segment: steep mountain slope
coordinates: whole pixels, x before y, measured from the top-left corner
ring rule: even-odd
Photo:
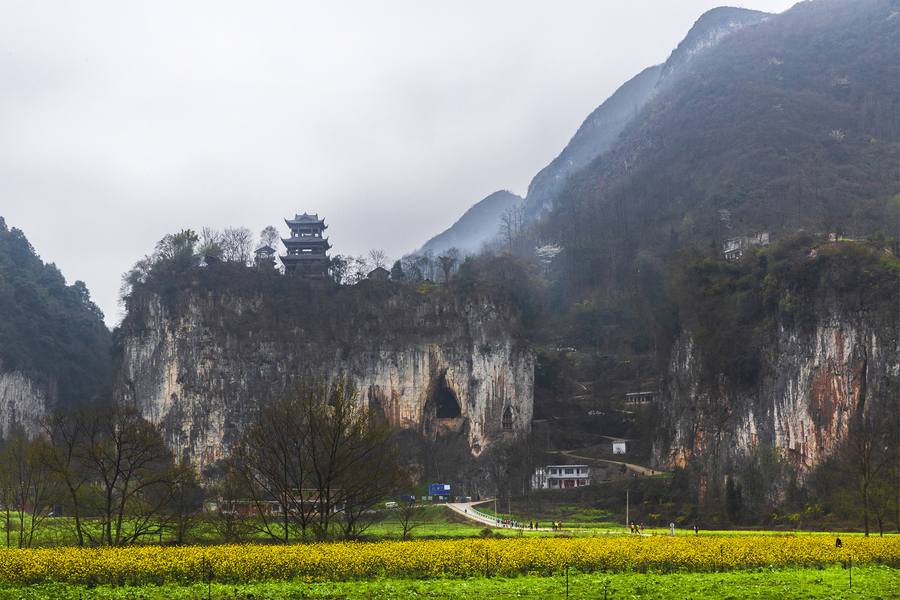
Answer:
[[[627,123],[650,98],[659,80],[662,67],[658,65],[646,69],[622,86],[587,117],[563,151],[531,180],[526,196],[526,212],[530,219],[537,219],[545,215],[553,209],[556,196],[565,184],[567,177],[580,169],[612,146]]]
[[[559,156],[537,174],[530,184],[526,197],[526,214],[533,220],[543,217],[554,208],[557,196],[565,184],[568,177],[611,148],[627,125],[656,93],[675,84],[692,62],[731,33],[746,26],[766,20],[770,15],[764,12],[735,8],[716,8],[702,15],[663,65],[649,67],[619,88],[614,94],[589,115]]]
[[[594,159],[612,147],[625,127],[658,90],[672,85],[685,72],[687,65],[730,33],[748,25],[762,21],[772,16],[764,12],[735,8],[718,8],[707,12],[699,19],[664,64],[649,67],[624,84],[587,117],[562,152],[530,181],[525,201],[525,216],[530,220],[540,219],[554,209],[557,196],[564,187],[569,176],[583,168]],[[474,205],[450,228],[424,244],[420,251],[432,250],[436,253],[453,246],[471,252],[477,252],[484,243],[493,241],[497,234],[500,215],[515,201],[508,192],[497,192]]]
[[[876,420],[890,420],[900,360],[896,320],[898,236],[900,232],[900,4],[895,0],[832,0],[802,3],[784,13],[733,33],[689,63],[677,81],[659,91],[626,127],[613,147],[569,178],[555,209],[539,225],[541,236],[563,248],[554,261],[556,307],[577,317],[616,310],[632,315],[649,341],[638,348],[638,334],[632,335],[634,352],[657,352],[663,400],[659,405],[656,455],[660,467],[684,466],[691,477],[689,488],[716,498],[729,474],[749,484],[764,481],[759,466],[765,451],[786,459],[794,475],[810,473],[842,443],[855,420],[869,413]],[[722,240],[766,230],[777,243],[734,264],[722,260]],[[608,334],[600,324],[578,333],[601,344]],[[867,243],[829,242],[826,233],[873,240]],[[785,483],[757,504],[782,500]],[[680,264],[687,244],[696,244],[690,264]]]
[[[36,432],[38,418],[48,409],[58,404],[69,405],[107,397],[111,377],[110,334],[103,322],[103,314],[91,300],[88,290],[80,280],[69,286],[54,264],[44,264],[21,230],[9,228],[0,216],[0,436],[6,436],[13,428],[22,427],[31,434]]]
[[[670,251],[690,241],[707,247],[711,240],[768,229],[774,238],[803,228],[864,237],[888,226],[887,235],[897,235],[897,223],[883,220],[896,210],[900,124],[900,31],[897,24],[898,1],[890,0],[837,0],[800,4],[785,13],[732,34],[692,63],[674,85],[657,95],[626,128],[616,146],[571,178],[559,197],[559,207],[543,225],[543,233],[566,249],[557,257],[560,276],[572,297],[579,297],[586,286],[609,286],[620,289],[636,268],[635,261],[666,257]]]
[[[498,235],[501,216],[510,208],[523,202],[522,198],[507,191],[498,191],[475,204],[452,226],[423,245],[419,252],[424,252],[430,250],[437,254],[449,248],[456,247],[464,253],[477,253],[484,243],[491,243]]]

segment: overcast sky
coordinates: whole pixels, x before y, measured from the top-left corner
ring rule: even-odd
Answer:
[[[646,67],[663,62],[705,11],[723,4],[714,0],[447,2],[113,2],[0,0],[0,217],[24,232],[44,262],[55,262],[70,284],[83,279],[112,327],[122,318],[116,300],[122,275],[166,234],[187,228],[248,226],[256,235],[269,224],[287,236],[283,218],[308,211],[326,219],[333,254],[363,254],[376,247],[395,260],[453,224],[471,205],[501,188],[523,196],[532,177],[561,151],[586,116],[626,81]],[[777,13],[791,7],[793,0],[747,0],[740,6]]]

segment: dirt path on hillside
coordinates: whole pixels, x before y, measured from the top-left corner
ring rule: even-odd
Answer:
[[[639,472],[646,476],[663,475],[670,475],[668,473],[640,465],[628,463],[624,463],[627,467],[635,472]],[[613,464],[622,464],[622,461],[607,459],[600,459],[592,457],[581,456],[573,453],[577,451],[558,451],[562,454],[570,458],[594,462],[601,461]]]

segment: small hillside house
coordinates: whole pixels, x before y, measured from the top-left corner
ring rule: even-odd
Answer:
[[[587,465],[551,465],[544,468],[538,469],[532,477],[532,489],[558,489],[579,487],[589,485],[591,468]]]
[[[740,236],[727,239],[722,243],[722,249],[725,259],[730,261],[739,260],[745,251],[752,246],[769,246],[770,235],[768,231],[760,231],[751,236]]]
[[[636,403],[657,401],[661,395],[661,391],[643,391],[639,392],[626,393],[626,401],[629,403]]]
[[[391,272],[380,266],[376,268],[367,274],[367,279],[373,281],[388,281]]]

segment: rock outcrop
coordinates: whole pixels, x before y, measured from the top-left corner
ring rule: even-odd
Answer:
[[[49,407],[56,403],[56,386],[39,383],[19,372],[0,373],[0,437],[5,438],[11,433],[20,431],[29,436],[34,436],[40,431],[40,419],[45,416]]]
[[[132,330],[123,340],[123,360],[117,385],[117,397],[138,407],[149,420],[166,425],[169,444],[178,452],[205,466],[225,457],[261,404],[292,391],[303,378],[331,379],[341,373],[352,378],[359,389],[359,399],[384,414],[394,424],[432,437],[452,432],[467,434],[473,453],[478,454],[496,438],[529,428],[533,410],[533,353],[529,344],[516,335],[519,325],[514,309],[487,297],[463,297],[435,288],[423,294],[399,286],[366,282],[355,288],[309,290],[289,304],[260,292],[250,294],[220,293],[196,288],[180,295],[171,309],[157,296],[147,297],[125,325]]]
[[[703,479],[715,478],[721,484],[737,459],[763,444],[776,447],[796,468],[801,478],[824,459],[834,453],[846,433],[852,417],[869,404],[875,406],[886,398],[897,398],[900,373],[900,348],[895,329],[875,327],[864,315],[831,314],[811,328],[781,327],[775,347],[766,348],[762,371],[753,389],[736,389],[723,384],[715,389],[700,384],[698,357],[688,332],[682,335],[673,350],[668,383],[661,406],[662,424],[661,435],[654,447],[654,463],[660,468],[689,467]]]

